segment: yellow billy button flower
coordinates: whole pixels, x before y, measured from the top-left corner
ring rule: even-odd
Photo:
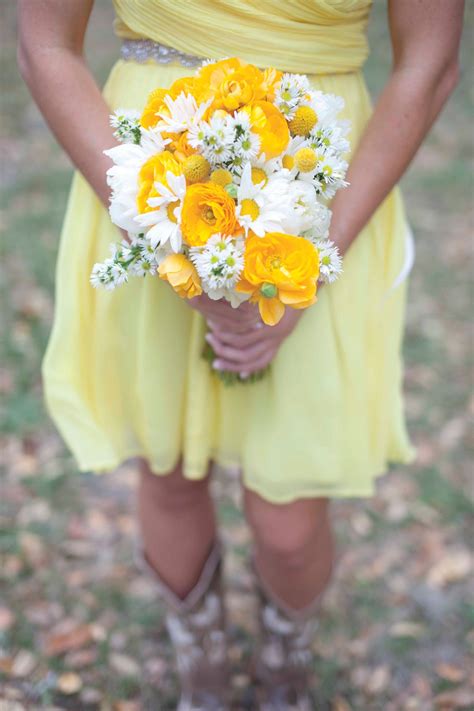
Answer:
[[[296,152],[294,158],[295,163],[298,170],[302,172],[310,172],[314,170],[318,162],[318,158],[316,152],[311,148],[307,147],[303,147]]]
[[[310,132],[317,122],[317,114],[310,106],[299,106],[297,109],[293,118],[289,123],[289,128],[292,135],[305,136]]]
[[[262,319],[268,325],[275,325],[282,318],[286,305],[295,308],[306,308],[316,301],[317,280],[319,275],[319,257],[317,249],[306,239],[282,233],[267,233],[261,238],[250,232],[245,245],[245,264],[240,281],[236,286],[237,291],[251,295],[250,300],[258,303]]]
[[[201,155],[195,154],[186,158],[182,166],[183,172],[184,175],[188,184],[191,184],[201,182],[205,182],[209,177],[211,168],[210,163]]]
[[[163,280],[168,281],[179,296],[183,298],[193,298],[200,295],[202,291],[201,283],[199,277],[195,268],[191,261],[183,254],[169,254],[161,263],[158,268],[158,274]]]
[[[233,179],[232,173],[228,170],[221,168],[219,168],[211,172],[210,181],[223,187],[232,183]]]

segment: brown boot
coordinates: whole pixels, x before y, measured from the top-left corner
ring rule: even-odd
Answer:
[[[177,711],[228,711],[226,700],[229,676],[227,654],[226,624],[222,590],[222,557],[220,544],[216,541],[203,568],[198,582],[185,599],[180,599],[159,577],[141,552],[137,554],[137,566],[155,581],[160,596],[167,606],[166,626],[174,648],[181,687],[181,695]]]
[[[252,559],[252,565],[257,584],[259,611],[260,638],[255,657],[255,674],[263,694],[259,711],[315,711],[315,706],[310,694],[310,685],[314,659],[311,647],[318,624],[317,616],[320,606],[320,596],[302,610],[293,610],[276,597],[261,578]]]

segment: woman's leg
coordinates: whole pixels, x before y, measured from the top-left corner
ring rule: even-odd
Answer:
[[[333,545],[326,499],[306,499],[283,505],[273,505],[251,491],[246,491],[244,496],[246,515],[254,534],[255,550],[253,561],[257,582],[260,636],[254,657],[254,673],[260,688],[260,706],[262,710],[286,711],[291,708],[305,710],[313,708],[310,691],[314,664],[312,644],[316,632],[321,595],[330,579],[333,561]]]
[[[149,573],[166,611],[165,620],[169,635],[175,651],[181,691],[178,708],[187,711],[224,711],[228,682],[226,627],[222,591],[222,561],[220,545],[216,539],[215,513],[209,490],[209,472],[204,480],[192,481],[184,477],[180,465],[167,475],[156,475],[142,462],[138,495],[138,511],[143,541],[145,561],[141,560],[141,569]]]
[[[330,578],[333,562],[333,542],[329,514],[329,501],[323,498],[301,499],[289,504],[277,505],[268,502],[254,492],[245,489],[244,498],[246,516],[253,532],[255,544],[255,564],[258,572],[268,588],[287,606],[294,610],[302,609],[311,603],[322,593]]]
[[[209,475],[204,479],[197,481],[187,479],[183,476],[180,463],[171,473],[164,475],[152,474],[146,463],[142,461],[140,468],[140,478],[138,492],[138,513],[145,555],[149,563],[163,581],[178,597],[183,598],[193,589],[201,573],[216,537],[216,529],[214,508],[209,491]]]

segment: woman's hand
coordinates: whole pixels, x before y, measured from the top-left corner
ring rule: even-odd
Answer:
[[[253,327],[247,329],[235,328],[219,319],[215,319],[211,316],[207,319],[210,331],[207,335],[206,339],[216,354],[217,357],[212,366],[219,370],[230,371],[238,373],[244,378],[255,372],[262,370],[268,366],[274,358],[283,342],[293,330],[302,315],[302,310],[287,308],[280,322],[274,326],[266,326],[261,320],[255,321]],[[240,306],[236,311],[240,311]]]
[[[221,331],[227,331],[237,334],[244,334],[262,325],[257,306],[248,302],[244,302],[235,310],[226,300],[213,300],[203,293],[202,295],[186,301],[190,306],[201,313],[206,320],[209,326],[211,321],[218,326]]]

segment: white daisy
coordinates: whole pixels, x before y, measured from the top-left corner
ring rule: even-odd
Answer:
[[[343,97],[311,89],[308,104],[316,112],[318,119],[318,124],[321,126],[328,126],[333,125],[338,122],[337,116],[345,108],[345,102]]]
[[[163,183],[154,183],[160,195],[148,199],[149,206],[159,208],[135,216],[135,221],[146,230],[146,237],[154,250],[158,245],[163,246],[168,243],[174,252],[179,252],[182,246],[181,217],[182,202],[186,192],[186,181],[183,175],[175,175],[169,171],[166,174],[167,186]]]
[[[181,92],[177,98],[173,100],[169,95],[163,99],[168,111],[158,112],[158,116],[162,119],[157,124],[157,129],[173,133],[178,133],[189,130],[198,124],[212,100],[198,104],[192,95]]]
[[[247,163],[242,172],[240,183],[237,189],[237,202],[236,213],[239,223],[244,228],[246,236],[250,228],[257,236],[262,236],[267,232],[280,230],[285,216],[285,212],[283,203],[278,204],[270,181],[265,186],[263,181],[257,184],[253,183],[251,163]]]
[[[259,154],[261,141],[260,137],[256,134],[250,131],[248,133],[237,138],[234,144],[234,153],[240,158],[241,164],[246,162],[255,160]]]
[[[121,144],[103,152],[113,160],[114,164],[107,172],[107,181],[112,191],[112,196],[109,211],[112,220],[115,224],[133,235],[138,234],[141,230],[135,219],[138,214],[137,204],[138,184],[137,177],[143,164],[154,155],[163,151],[169,141],[162,137],[159,131],[153,130],[143,130],[140,145],[129,143]]]
[[[349,121],[341,121],[329,126],[320,126],[319,122],[311,132],[308,138],[309,145],[316,150],[341,154],[349,152],[350,146],[347,136],[350,126]]]
[[[320,278],[327,283],[331,283],[335,281],[342,272],[342,260],[337,247],[334,243],[329,240],[321,240],[314,243],[319,252],[320,272]]]
[[[334,154],[327,153],[319,160],[316,169],[316,175],[313,183],[316,189],[321,191],[325,198],[332,198],[338,189],[348,185],[344,178],[347,171],[348,165],[347,161]]]
[[[212,116],[209,122],[201,121],[189,130],[188,137],[188,141],[191,146],[198,149],[201,154],[213,165],[225,163],[231,159],[233,154],[234,140],[234,131],[232,126],[230,126],[227,117]]]

